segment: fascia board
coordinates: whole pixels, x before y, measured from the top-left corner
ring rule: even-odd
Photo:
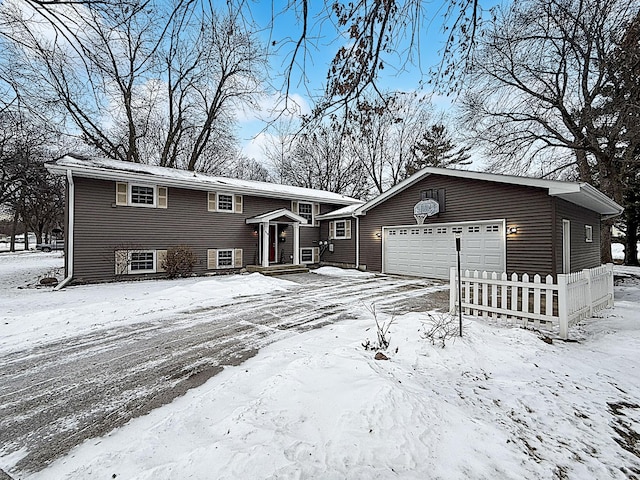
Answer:
[[[352,205],[355,201],[336,198],[330,198],[305,194],[296,194],[284,192],[271,192],[264,190],[235,186],[221,182],[205,181],[196,178],[189,180],[170,178],[157,175],[147,174],[117,170],[87,167],[47,164],[46,168],[53,173],[63,174],[70,169],[74,175],[81,177],[113,181],[137,182],[143,184],[151,184],[204,191],[217,191],[268,198],[281,198],[331,204]]]

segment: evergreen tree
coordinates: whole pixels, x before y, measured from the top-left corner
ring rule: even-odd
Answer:
[[[421,139],[417,141],[412,150],[413,154],[413,159],[406,164],[405,178],[425,167],[437,167],[446,168],[455,165],[470,165],[468,147],[456,147],[448,132],[443,124],[433,124],[431,128],[424,132]]]

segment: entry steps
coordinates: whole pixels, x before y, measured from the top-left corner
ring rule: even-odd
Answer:
[[[287,264],[276,264],[266,267],[255,265],[247,265],[246,270],[250,273],[258,272],[266,276],[278,276],[290,274],[308,273],[309,269],[304,266],[299,265]]]

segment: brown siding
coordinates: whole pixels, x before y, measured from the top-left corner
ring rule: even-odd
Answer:
[[[291,209],[291,200],[243,196],[243,214],[207,212],[207,191],[168,188],[168,209],[124,206],[115,207],[115,182],[82,178],[74,178],[76,189],[74,278],[81,282],[116,280],[114,251],[123,248],[166,249],[173,246],[185,244],[192,248],[198,259],[194,272],[200,274],[212,271],[207,269],[207,249],[242,248],[244,265],[251,264],[257,261],[259,236],[252,225],[246,225],[245,219],[281,208]],[[288,263],[293,253],[293,227],[287,227],[285,242],[278,245],[278,258],[282,253]],[[319,228],[300,226],[301,246],[317,245]],[[125,275],[126,280],[145,277],[143,275]]]
[[[332,221],[341,220],[351,220],[351,239],[335,239],[329,240],[333,245],[334,252],[330,252],[328,248],[326,249],[321,257],[321,262],[329,264],[340,264],[350,266],[354,266],[356,263],[355,253],[356,237],[356,219],[349,217],[332,219]],[[320,238],[324,241],[329,239],[329,221],[322,221],[320,231]]]
[[[601,265],[600,256],[600,215],[597,213],[561,199],[556,199],[556,244],[555,255],[558,268],[558,273],[562,273],[563,257],[563,246],[562,219],[571,221],[571,242],[570,263],[571,271],[579,271],[583,269],[595,267]],[[593,242],[589,243],[585,241],[585,225],[591,225],[593,229]]]
[[[553,272],[552,237],[553,228],[552,215],[552,200],[543,189],[469,179],[431,175],[370,210],[360,219],[360,263],[366,265],[369,270],[381,271],[382,240],[375,235],[385,226],[416,224],[413,214],[413,207],[421,198],[421,191],[427,189],[446,189],[446,212],[426,220],[424,224],[433,223],[505,219],[507,227],[515,224],[518,228],[518,234],[507,236],[507,269],[509,273],[513,272],[545,275]]]

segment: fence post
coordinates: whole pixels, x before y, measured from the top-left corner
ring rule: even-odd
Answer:
[[[613,263],[607,263],[608,279],[607,278],[608,286],[608,298],[607,307],[614,307],[614,284],[613,267]]]
[[[592,280],[592,269],[584,269],[583,274],[587,281],[587,287],[588,297],[587,301],[588,311],[588,318],[593,318],[593,305],[594,297],[592,287],[593,289]]]
[[[564,340],[568,339],[568,288],[568,274],[557,274],[558,292],[558,309],[559,331],[560,338]]]
[[[456,300],[457,290],[456,267],[451,267],[450,270],[450,315],[454,315],[456,311],[456,304],[457,298]]]

